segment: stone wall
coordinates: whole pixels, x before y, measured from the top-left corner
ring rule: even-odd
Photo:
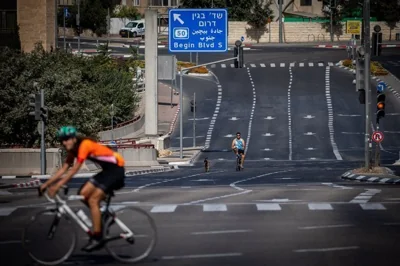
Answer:
[[[55,47],[55,4],[54,0],[17,0],[17,17],[22,51],[29,52],[33,50],[36,43],[41,42],[45,50],[50,50],[51,46]]]
[[[323,29],[321,23],[307,22],[288,22],[283,24],[284,34],[284,42],[301,42],[320,41],[318,42],[330,41],[330,33]],[[267,26],[265,30],[258,32],[253,29],[245,22],[229,22],[229,43],[233,43],[244,35],[245,43],[257,43],[257,39],[260,43],[279,42],[279,22],[273,22]],[[383,35],[383,41],[388,41],[391,33],[393,41],[396,33],[400,33],[400,28],[397,28],[391,31],[389,27],[383,22],[371,22],[371,32],[373,32],[373,27],[377,24],[381,26]],[[350,39],[351,35],[346,33],[339,35],[335,35],[335,40],[340,41],[346,41]],[[345,33],[346,28],[344,23],[343,30]],[[398,27],[400,26],[398,22]]]

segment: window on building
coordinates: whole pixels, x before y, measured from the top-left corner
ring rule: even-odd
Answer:
[[[179,0],[150,0],[150,6],[162,6],[166,7],[173,6],[178,6],[179,4]]]
[[[312,0],[301,0],[300,3],[301,6],[312,6]]]
[[[133,6],[140,6],[140,0],[133,0]]]

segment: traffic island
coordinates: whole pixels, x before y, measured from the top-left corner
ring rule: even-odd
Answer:
[[[360,182],[364,182],[384,184],[400,184],[400,177],[395,175],[391,169],[384,167],[374,167],[371,169],[361,168],[348,171],[341,175],[341,179],[356,181]]]

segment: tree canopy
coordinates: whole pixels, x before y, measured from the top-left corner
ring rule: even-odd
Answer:
[[[0,107],[0,144],[5,145],[21,145],[27,147],[35,146],[40,139],[36,129],[37,123],[30,115],[28,94],[37,92],[32,83],[38,82],[38,88],[43,88],[45,93],[45,105],[49,108],[48,116],[46,142],[51,145],[56,143],[55,134],[58,127],[65,125],[75,125],[81,133],[90,136],[96,137],[98,132],[110,125],[110,107],[113,103],[115,107],[115,120],[120,122],[132,119],[137,103],[139,99],[133,87],[132,79],[133,75],[129,71],[126,62],[119,62],[103,56],[98,56],[91,58],[76,56],[62,52],[46,53],[40,45],[31,53],[21,53],[8,49],[0,50]]]

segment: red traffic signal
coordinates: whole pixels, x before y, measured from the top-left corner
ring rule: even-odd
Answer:
[[[377,123],[379,123],[379,119],[385,117],[385,101],[386,97],[385,94],[381,93],[377,95],[377,108],[376,115]]]

